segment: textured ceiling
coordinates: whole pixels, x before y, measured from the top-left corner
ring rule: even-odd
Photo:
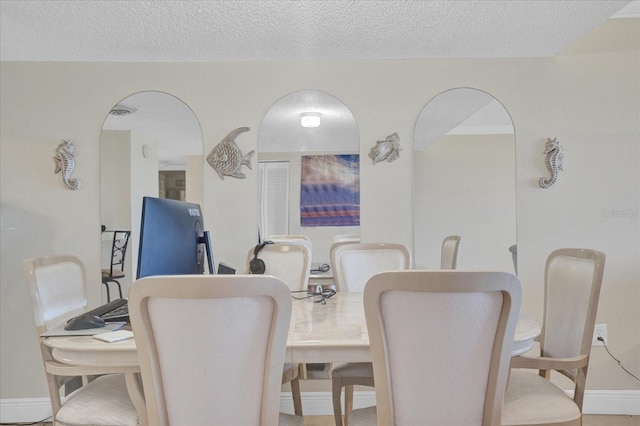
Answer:
[[[473,58],[482,57],[542,57],[555,55],[628,5],[630,0],[457,1],[453,0],[391,1],[371,0],[331,1],[327,0],[169,1],[75,0],[61,1],[2,1],[0,13],[0,59],[4,61],[246,61],[269,60],[341,59]]]

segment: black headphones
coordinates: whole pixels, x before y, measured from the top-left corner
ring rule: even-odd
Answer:
[[[258,255],[265,246],[269,244],[273,244],[273,241],[265,241],[255,246],[254,251],[254,257],[249,263],[249,267],[251,274],[264,274],[265,270],[266,270],[266,266],[263,260],[258,258]]]

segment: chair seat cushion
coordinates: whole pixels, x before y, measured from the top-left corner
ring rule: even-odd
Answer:
[[[351,426],[366,426],[377,425],[377,411],[375,406],[359,409],[357,409],[347,413],[348,421],[347,423]]]
[[[563,390],[534,372],[512,369],[507,387],[502,414],[502,425],[552,424],[572,421],[581,418],[581,412],[573,400]]]
[[[373,368],[371,363],[333,363],[331,373],[332,377],[373,377]]]
[[[113,271],[113,275],[110,274],[110,269],[102,269],[102,278],[121,278],[125,277],[125,275],[122,271],[116,270]]]
[[[138,419],[136,411],[127,391],[124,375],[120,374],[112,374],[99,377],[88,384],[72,393],[63,404],[56,416],[56,424],[68,426],[83,425],[138,425]]]
[[[279,413],[278,426],[303,426],[304,424],[304,418],[301,416],[297,416],[285,413]]]

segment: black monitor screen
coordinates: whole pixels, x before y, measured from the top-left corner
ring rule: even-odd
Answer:
[[[205,270],[205,261],[207,261],[210,273],[214,273],[213,266],[213,259],[209,234],[203,228],[203,219],[201,209],[198,204],[168,199],[163,199],[151,197],[144,197],[143,201],[137,274],[137,279],[154,275],[174,275],[203,274]]]

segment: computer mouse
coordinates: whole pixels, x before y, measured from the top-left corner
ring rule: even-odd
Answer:
[[[105,326],[105,321],[101,318],[97,316],[93,315],[81,315],[76,317],[69,320],[65,326],[65,330],[81,330],[95,328],[100,328]]]

